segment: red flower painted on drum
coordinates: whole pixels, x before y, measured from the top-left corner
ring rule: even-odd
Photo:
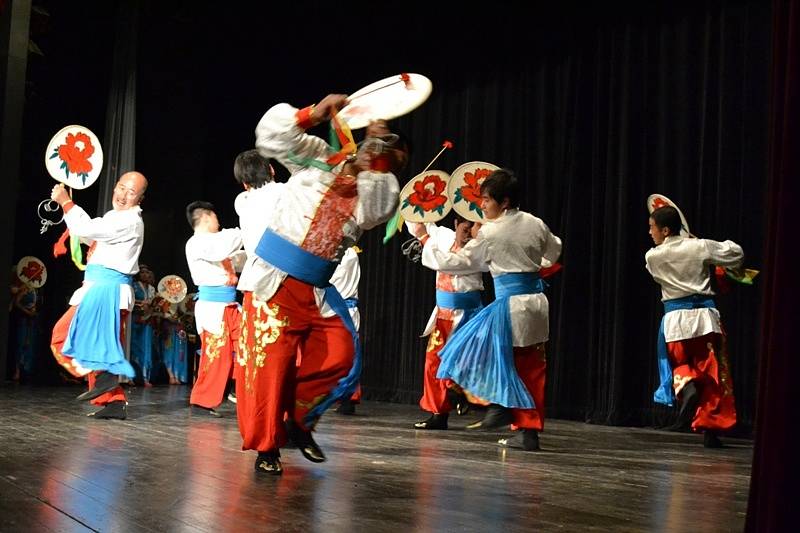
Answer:
[[[414,185],[414,191],[404,202],[405,206],[410,205],[414,207],[415,211],[430,211],[437,210],[442,211],[444,206],[447,201],[447,196],[443,194],[446,188],[446,183],[437,174],[432,174],[424,177],[421,181],[417,181]]]
[[[477,168],[474,173],[470,172],[466,172],[464,176],[464,182],[467,184],[460,188],[461,196],[464,200],[480,205],[481,201],[481,194],[480,189],[483,182],[493,171],[489,169]]]
[[[666,202],[663,198],[659,197],[656,197],[653,201],[653,210],[659,209],[659,208],[663,207],[670,206],[670,204]]]
[[[94,153],[95,149],[91,142],[90,137],[84,133],[79,133],[75,134],[69,133],[66,138],[66,143],[58,147],[58,156],[63,161],[66,166],[67,173],[72,173],[80,175],[87,175],[93,168],[89,159]],[[78,146],[77,143],[81,143],[82,147]]]
[[[42,281],[42,275],[44,271],[43,266],[35,261],[29,261],[22,269],[21,275],[26,278],[32,282],[36,282],[38,283]]]

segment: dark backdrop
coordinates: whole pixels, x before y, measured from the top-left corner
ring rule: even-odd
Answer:
[[[748,266],[760,266],[764,228],[770,22],[769,3],[731,1],[585,7],[586,3],[529,3],[522,7],[465,8],[445,3],[398,11],[387,5],[354,6],[338,15],[331,4],[297,3],[291,6],[236,4],[198,6],[191,2],[143,2],[139,22],[136,162],[151,182],[145,202],[146,241],[141,260],[151,265],[158,276],[170,273],[188,276],[182,246],[190,234],[182,209],[192,199],[215,201],[224,225],[235,225],[232,161],[237,153],[252,146],[254,125],[270,105],[285,100],[299,107],[313,103],[329,92],[352,92],[372,81],[404,71],[426,74],[434,83],[433,95],[421,108],[396,122],[415,142],[410,174],[421,171],[446,138],[456,145],[433,167],[448,171],[469,160],[483,160],[514,169],[523,181],[522,208],[542,217],[564,241],[563,272],[552,282],[547,407],[549,415],[601,423],[638,425],[663,422],[668,415],[651,401],[656,380],[655,335],[661,312],[658,288],[644,269],[644,254],[650,246],[645,199],[652,191],[666,194],[682,207],[695,234],[713,239],[733,239],[745,247]],[[32,208],[51,188],[40,159],[48,138],[66,123],[84,123],[102,138],[110,74],[114,3],[71,5],[46,1],[51,17],[39,44],[46,55],[29,63],[30,95],[26,112],[26,158],[31,189],[20,199],[15,253],[44,256],[55,235],[39,238]],[[381,245],[381,229],[363,238],[361,295],[365,357],[363,384],[366,397],[412,402],[421,395],[424,340],[418,337],[433,306],[433,273],[405,260],[398,250],[403,237]],[[743,288],[717,300],[730,335],[733,373],[742,428],[747,430],[753,421],[760,290]],[[46,315],[52,324],[81,275],[62,260],[50,264]],[[92,190],[79,193],[78,202],[90,207],[97,204]]]

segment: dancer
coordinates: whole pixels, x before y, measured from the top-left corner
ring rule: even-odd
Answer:
[[[739,270],[743,262],[743,249],[731,240],[722,242],[680,236],[681,219],[676,207],[666,206],[654,210],[649,217],[649,233],[656,246],[645,253],[646,268],[661,288],[665,314],[661,321],[658,344],[660,384],[654,395],[654,401],[672,406],[676,396],[681,401],[677,425],[681,430],[691,425],[691,430],[704,432],[704,446],[714,448],[723,446],[718,434],[732,428],[736,422],[735,402],[728,360],[726,335],[713,299],[714,293],[711,287],[710,266],[715,265]]]
[[[186,209],[187,218],[195,233],[186,243],[185,252],[192,279],[198,287],[198,300],[194,309],[197,331],[200,336],[201,350],[197,379],[192,390],[190,405],[205,410],[211,415],[217,417],[221,416],[215,409],[222,403],[233,366],[233,354],[239,338],[241,317],[240,307],[236,300],[236,285],[238,281],[235,267],[237,263],[241,269],[243,256],[241,233],[238,228],[220,230],[218,218],[210,202],[196,201],[189,204]]]
[[[511,170],[499,169],[491,173],[481,185],[482,209],[486,222],[480,229],[476,238],[455,253],[439,249],[435,241],[429,239],[423,249],[423,261],[450,273],[469,273],[478,270],[491,272],[495,286],[496,300],[455,332],[440,353],[441,361],[437,377],[441,379],[451,379],[467,391],[490,404],[484,419],[467,427],[471,429],[494,429],[511,423],[513,430],[522,430],[513,437],[500,439],[498,444],[533,451],[539,449],[538,432],[543,430],[546,359],[545,344],[549,337],[548,304],[539,270],[557,261],[561,250],[561,242],[541,219],[518,209],[519,183]]]
[[[299,110],[285,104],[276,105],[263,116],[256,129],[256,145],[263,158],[273,157],[287,167],[292,174],[286,184],[269,183],[236,199],[246,250],[250,253],[249,243],[254,232],[259,241],[254,250],[256,258],[247,262],[238,286],[244,293],[241,352],[236,361],[243,367],[237,376],[237,411],[244,449],[257,450],[256,471],[280,475],[279,449],[290,438],[308,460],[321,463],[326,458],[310,432],[328,405],[353,393],[360,373],[357,333],[341,295],[328,283],[343,254],[365,231],[387,220],[397,208],[399,187],[393,173],[402,168],[407,160],[407,145],[382,122],[368,127],[369,141],[351,158],[349,141],[344,152],[337,153],[322,139],[305,134],[306,129],[331,118],[346,102],[346,95],[328,95],[317,105]]]
[[[425,357],[423,380],[423,395],[419,403],[422,409],[431,414],[427,419],[414,424],[415,429],[443,430],[448,428],[449,414],[453,407],[449,397],[453,395],[453,382],[436,378],[440,363],[439,353],[451,335],[460,324],[465,323],[482,308],[481,295],[483,288],[482,273],[479,271],[456,274],[445,273],[433,254],[429,254],[423,258],[423,265],[436,271],[436,305],[422,335],[429,337]],[[454,220],[454,230],[429,223],[420,228],[420,224],[406,223],[411,233],[424,235],[423,244],[429,240],[433,241],[437,249],[455,252],[463,248],[470,240],[473,223],[457,215]],[[459,401],[463,413],[468,404],[462,393]]]
[[[78,396],[78,400],[88,400],[104,408],[89,416],[125,419],[127,400],[124,390],[119,385],[119,376],[135,377],[134,369],[125,358],[123,350],[124,324],[134,302],[131,276],[138,272],[138,260],[143,244],[144,228],[140,205],[147,187],[147,179],[140,172],[128,172],[121,176],[112,193],[112,210],[100,218],[90,218],[85,211],[74,203],[62,183],[53,187],[51,198],[64,209],[64,220],[72,235],[94,241],[94,250],[88,260],[83,285],[72,296],[69,309],[54,326],[51,342],[51,349],[57,361],[74,376],[79,377],[88,375],[90,390]]]
[[[140,264],[138,273],[134,278],[133,286],[135,301],[133,311],[133,319],[131,323],[131,359],[139,368],[145,387],[152,387],[151,376],[153,366],[154,338],[154,330],[151,317],[152,303],[156,293],[154,285],[155,277],[151,270],[145,264]]]

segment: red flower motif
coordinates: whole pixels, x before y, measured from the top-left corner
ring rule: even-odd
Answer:
[[[491,169],[477,168],[474,173],[466,172],[464,178],[466,185],[461,187],[461,195],[466,201],[471,202],[479,206],[481,202],[481,194],[480,190],[482,182],[493,172]]]
[[[95,150],[88,135],[84,133],[71,134],[71,133],[67,135],[66,144],[61,145],[58,149],[58,155],[62,161],[66,164],[68,172],[79,174],[88,174],[93,168],[89,159],[93,154]],[[83,146],[83,149],[76,145],[79,141]]]
[[[29,261],[22,269],[21,274],[25,277],[32,282],[41,282],[41,277],[43,273],[43,269],[41,265],[34,261]]]
[[[441,207],[446,203],[447,198],[443,193],[446,188],[445,182],[436,174],[424,176],[423,181],[417,181],[414,185],[414,191],[407,199],[408,204],[420,208],[425,211],[431,211]]]
[[[671,204],[669,204],[660,197],[656,197],[653,201],[653,210],[659,209],[659,208],[668,206]]]

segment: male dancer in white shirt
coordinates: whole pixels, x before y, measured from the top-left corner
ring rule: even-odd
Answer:
[[[423,395],[419,402],[420,407],[431,414],[427,419],[414,424],[415,429],[434,430],[443,430],[448,428],[449,414],[453,408],[448,393],[453,385],[450,380],[443,380],[436,377],[440,364],[439,353],[451,335],[461,323],[465,323],[482,308],[481,295],[483,288],[482,272],[478,271],[470,273],[453,274],[443,271],[443,267],[433,254],[428,254],[423,257],[423,265],[436,271],[436,305],[422,335],[429,337],[425,357],[423,380]],[[456,215],[453,229],[429,223],[420,228],[420,224],[406,223],[411,234],[424,233],[422,243],[433,241],[437,249],[455,252],[464,247],[470,239],[473,223]]]
[[[197,331],[201,341],[201,354],[197,379],[192,389],[189,405],[205,410],[214,417],[222,416],[215,409],[223,400],[228,381],[231,376],[233,365],[233,356],[239,340],[241,317],[241,312],[236,299],[237,263],[240,271],[244,260],[241,235],[238,228],[221,229],[212,203],[195,200],[186,207],[187,218],[195,233],[186,243],[185,250],[187,261],[193,282],[198,286],[198,299],[194,309]]]
[[[498,169],[486,178],[481,187],[482,208],[486,222],[480,229],[476,238],[456,252],[439,249],[434,241],[428,241],[423,249],[423,261],[435,262],[442,270],[452,273],[466,273],[478,270],[491,272],[494,280],[496,299],[455,332],[440,353],[441,363],[437,376],[441,379],[451,379],[470,393],[490,404],[484,419],[467,427],[471,429],[493,429],[512,423],[512,429],[522,430],[514,437],[497,441],[500,445],[520,448],[529,451],[539,450],[538,432],[543,430],[546,363],[545,344],[549,337],[549,305],[539,271],[557,260],[561,251],[561,242],[541,219],[518,209],[519,184],[513,173],[506,169]]]
[[[681,400],[677,426],[682,428],[690,426],[695,431],[704,431],[704,446],[714,448],[722,446],[718,433],[731,429],[736,423],[735,400],[728,362],[725,333],[714,302],[710,279],[710,267],[714,265],[735,269],[741,268],[744,250],[730,239],[724,242],[680,236],[681,220],[679,212],[673,206],[664,206],[653,211],[649,219],[649,232],[656,246],[646,253],[646,268],[660,286],[665,312],[660,325],[658,346],[660,385],[654,394],[654,401],[672,406],[676,396]]]
[[[280,449],[289,437],[307,459],[317,463],[326,459],[310,432],[328,405],[352,394],[361,373],[357,334],[344,301],[329,282],[341,257],[363,232],[387,220],[397,207],[399,187],[392,171],[403,167],[407,159],[407,146],[382,123],[367,128],[371,141],[354,157],[341,162],[323,139],[305,134],[306,129],[331,118],[346,102],[346,95],[329,95],[317,105],[298,110],[287,104],[276,105],[263,116],[256,129],[256,146],[263,158],[275,158],[292,172],[288,182],[268,184],[240,195],[236,202],[248,261],[240,277],[239,289],[244,291],[242,334],[237,362],[242,367],[237,376],[237,413],[244,448],[258,451],[255,468],[258,473],[281,474]]]
[[[90,390],[78,396],[78,400],[88,400],[104,408],[92,414],[97,418],[126,418],[127,399],[124,391],[119,385],[119,375],[134,378],[136,372],[125,358],[123,347],[127,314],[132,310],[135,301],[131,277],[139,271],[138,260],[143,245],[144,227],[139,206],[147,186],[147,179],[139,171],[122,174],[113,191],[112,202],[113,209],[100,218],[90,218],[85,211],[73,202],[62,183],[54,186],[50,197],[64,209],[64,218],[71,235],[94,243],[88,260],[83,284],[72,296],[69,309],[54,326],[51,341],[51,349],[57,361],[74,376],[80,377],[88,375]]]

